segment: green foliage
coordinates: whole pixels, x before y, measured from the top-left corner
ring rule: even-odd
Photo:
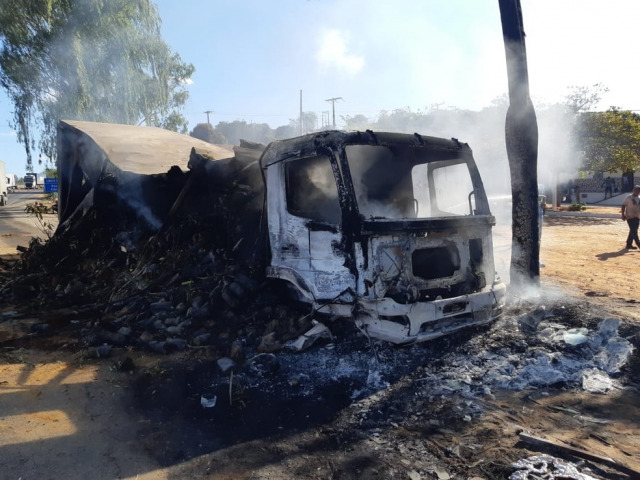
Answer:
[[[612,108],[605,112],[588,112],[580,115],[578,128],[579,136],[584,154],[585,169],[593,171],[608,172],[620,171],[625,172],[633,171],[640,167],[640,115],[629,111],[623,111]]]
[[[187,122],[184,116],[179,112],[179,111],[175,110],[170,113],[164,118],[158,122],[153,122],[149,125],[157,126],[167,130],[174,131],[183,134],[187,134],[188,130]]]
[[[51,239],[55,231],[55,227],[51,221],[46,218],[46,214],[55,214],[56,212],[51,205],[46,205],[41,202],[37,202],[33,204],[27,204],[25,208],[25,212],[30,215],[33,215],[36,219],[36,226],[47,239]],[[35,238],[32,238],[32,242],[39,243],[39,239]]]
[[[226,140],[224,136],[214,128],[211,124],[207,123],[198,123],[190,133],[190,136],[194,137],[209,143],[216,144],[225,144]]]
[[[248,123],[242,119],[242,121],[224,122],[220,122],[215,126],[216,131],[223,135],[227,142],[234,145],[240,145],[240,139],[261,143],[268,143],[274,139],[274,131],[265,123],[258,124],[254,123]]]
[[[17,130],[18,140],[24,144],[27,156],[27,171],[32,169],[32,153],[37,147],[45,158],[55,159],[56,126],[59,119],[82,120],[158,126],[186,132],[186,121],[179,112],[189,96],[184,87],[194,70],[193,65],[184,63],[161,39],[160,20],[155,5],[149,0],[1,0],[0,5],[0,84],[5,90],[14,107],[13,128]]]
[[[586,205],[582,203],[572,203],[572,204],[568,206],[568,210],[571,211],[582,211],[586,210]]]

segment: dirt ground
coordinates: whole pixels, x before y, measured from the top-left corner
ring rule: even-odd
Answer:
[[[522,391],[500,390],[470,392],[452,385],[461,383],[451,378],[448,395],[426,389],[425,379],[449,373],[447,360],[453,352],[472,355],[490,343],[498,354],[507,344],[512,352],[537,344],[526,337],[513,339],[506,323],[409,348],[372,347],[367,342],[329,346],[305,354],[305,361],[320,361],[336,351],[358,350],[362,369],[373,363],[397,362],[380,386],[361,393],[352,377],[345,376],[323,388],[288,398],[284,390],[299,391],[308,379],[290,376],[267,392],[228,378],[228,390],[216,389],[217,397],[203,394],[217,379],[215,358],[199,347],[166,356],[126,348],[116,349],[109,359],[88,358],[65,333],[43,337],[31,328],[42,319],[16,316],[8,305],[0,309],[0,479],[170,479],[199,478],[215,480],[356,479],[508,479],[517,460],[546,452],[571,461],[594,478],[640,478],[640,360],[637,349],[612,390],[605,394],[590,393],[563,382]],[[555,322],[592,327],[604,318],[615,317],[622,321],[620,334],[637,346],[640,341],[640,313],[635,286],[640,250],[625,250],[626,223],[617,218],[590,217],[591,213],[616,214],[618,209],[602,207],[578,216],[546,215],[541,244],[541,278],[544,295],[534,301],[555,308]],[[590,460],[532,445],[520,432],[593,455]],[[206,409],[202,405],[216,397],[219,405]],[[468,385],[478,386],[473,377]]]
[[[589,207],[585,213],[590,214],[602,213],[611,215],[615,218],[603,218],[548,215],[545,220],[541,248],[541,262],[545,265],[541,270],[542,279],[559,285],[569,293],[574,293],[589,298],[626,317],[640,320],[639,296],[633,282],[640,259],[640,250],[626,250],[625,245],[628,230],[626,222],[622,221],[617,207]]]

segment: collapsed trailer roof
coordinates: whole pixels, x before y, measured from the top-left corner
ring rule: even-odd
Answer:
[[[215,160],[233,157],[233,148],[211,144],[195,138],[159,128],[153,127],[78,121],[63,120],[58,123],[58,161],[60,222],[64,222],[81,204],[84,210],[93,203],[92,195],[93,189],[101,179],[107,177],[131,178],[131,176],[164,174],[175,166],[186,172],[191,150],[195,147],[200,154]]]
[[[154,127],[79,121],[64,120],[59,122],[58,129],[59,135],[76,136],[76,142],[80,143],[83,137],[87,137],[86,141],[91,141],[104,152],[105,159],[121,170],[133,173],[144,174],[164,173],[172,166],[177,166],[186,171],[191,149],[195,147],[200,153],[205,153],[212,159],[221,159],[233,156],[233,148],[214,145],[192,137],[163,129]],[[78,157],[74,159],[82,164],[93,159]],[[64,156],[58,157],[62,162],[70,159]],[[61,146],[59,142],[59,154]]]

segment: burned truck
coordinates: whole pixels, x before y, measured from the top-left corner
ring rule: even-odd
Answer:
[[[462,328],[489,322],[501,313],[506,287],[495,272],[491,231],[494,224],[481,178],[469,146],[454,139],[449,140],[418,135],[388,133],[331,131],[270,143],[259,160],[266,182],[266,214],[270,259],[266,273],[268,277],[285,280],[300,300],[312,304],[317,311],[353,319],[367,335],[395,343],[419,342],[447,334]]]
[[[315,315],[351,318],[365,335],[399,344],[426,341],[466,327],[490,322],[500,314],[506,289],[494,268],[492,229],[496,220],[491,214],[483,184],[469,145],[455,140],[397,133],[324,131],[262,145],[246,142],[230,151],[161,129],[62,121],[59,127],[60,224],[63,229],[100,199],[126,196],[133,209],[157,230],[163,229],[181,203],[208,207],[208,218],[216,218],[215,234],[226,237],[224,248],[255,277],[280,284],[295,299],[311,307]],[[179,144],[192,145],[187,162]],[[141,192],[133,202],[130,198],[134,183]],[[158,173],[172,164],[166,176]],[[206,191],[214,192],[214,197],[206,197]],[[207,247],[220,249],[222,244]]]

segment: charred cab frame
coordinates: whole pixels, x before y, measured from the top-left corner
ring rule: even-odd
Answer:
[[[425,136],[389,133],[328,131],[270,143],[259,160],[266,182],[266,204],[270,259],[266,276],[285,280],[300,299],[322,313],[354,318],[358,327],[370,336],[396,343],[409,343],[427,340],[467,327],[492,321],[502,309],[506,288],[495,272],[491,229],[495,224],[479,172],[468,145],[457,141]]]

